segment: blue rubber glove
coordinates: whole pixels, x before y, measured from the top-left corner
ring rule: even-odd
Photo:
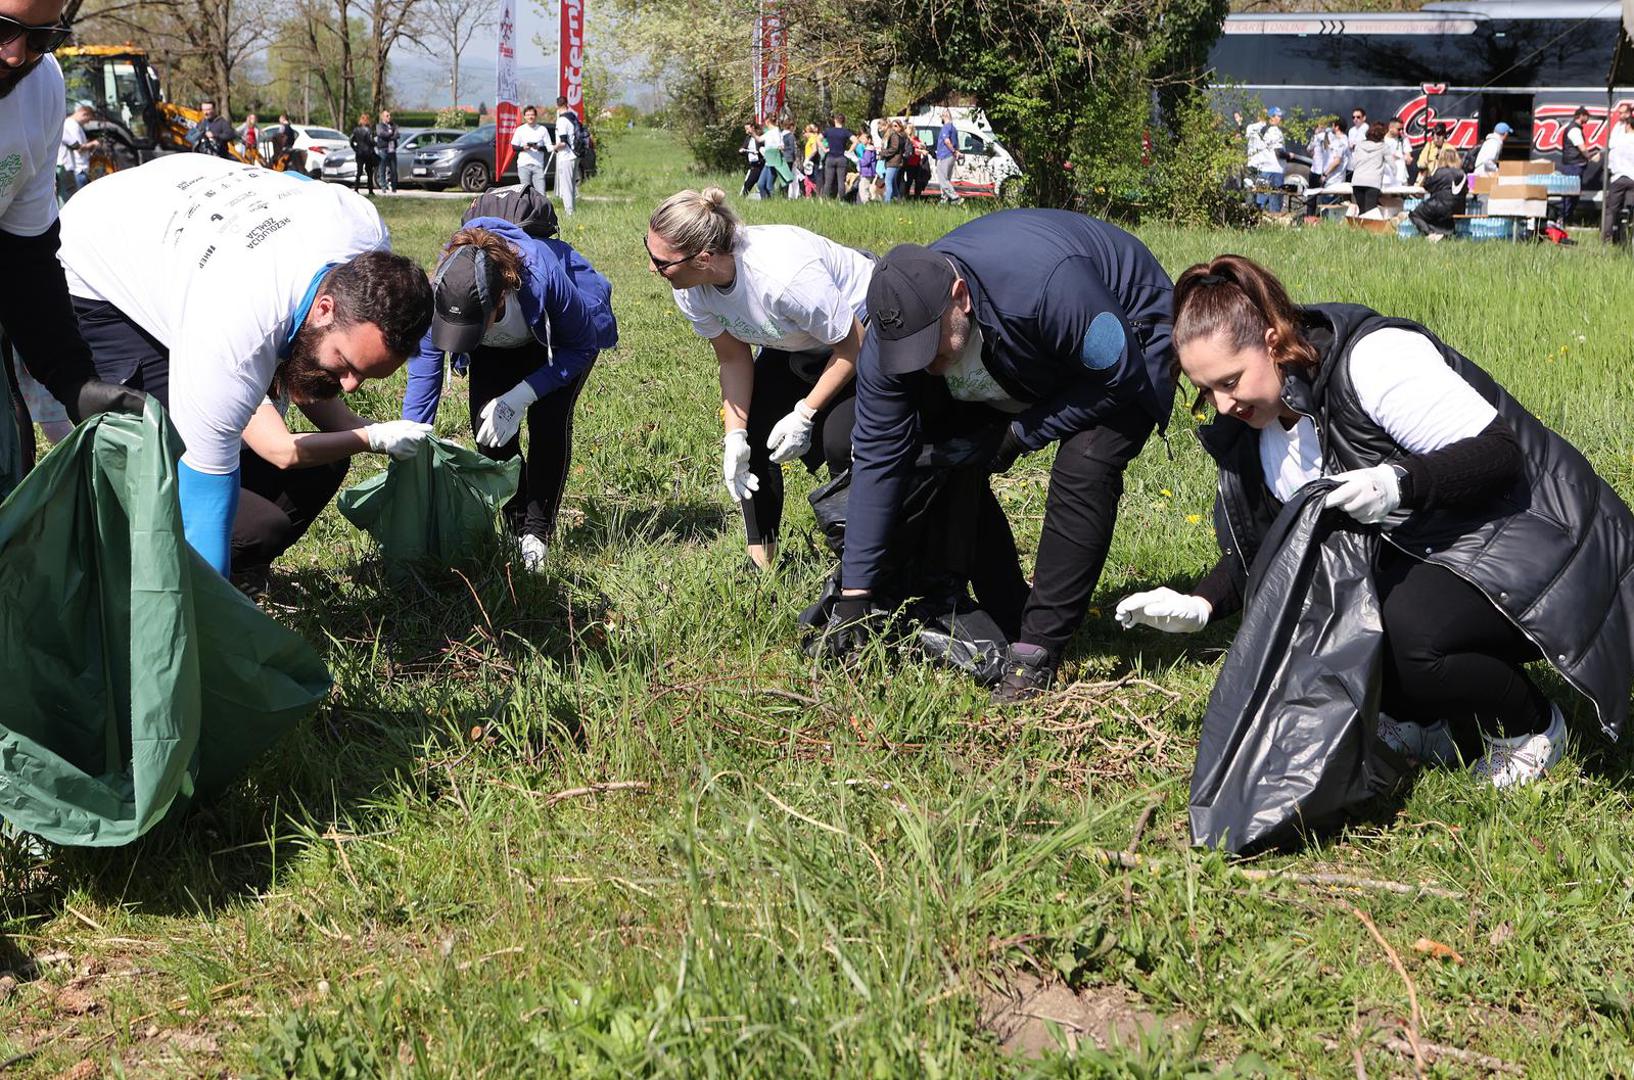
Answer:
[[[231,532],[240,494],[240,470],[236,468],[229,474],[219,475],[202,473],[192,468],[183,460],[178,463],[178,490],[185,536],[191,547],[207,562],[225,577],[229,575],[231,564]]]

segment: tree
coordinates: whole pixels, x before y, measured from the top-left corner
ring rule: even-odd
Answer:
[[[451,66],[451,105],[459,106],[460,72],[461,57],[477,32],[494,27],[497,21],[495,6],[491,0],[423,0],[425,35],[419,46],[430,55],[439,55],[424,42],[433,41],[444,47]]]
[[[171,59],[173,66],[164,73],[174,94],[190,86],[215,101],[222,115],[230,116],[234,81],[248,61],[263,49],[272,11],[270,0],[109,0],[86,2],[73,0],[64,17],[78,21],[81,40],[95,40],[97,36],[140,38],[152,52]]]
[[[416,22],[422,0],[367,0],[369,13],[371,70],[371,108],[376,113],[386,106],[387,69],[390,52],[401,42],[406,40],[419,46],[419,27]]]

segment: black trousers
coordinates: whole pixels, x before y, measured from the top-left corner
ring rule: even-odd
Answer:
[[[823,159],[822,178],[822,194],[826,197],[838,199],[844,195],[847,172],[847,161],[843,158],[827,158]]]
[[[1150,417],[1132,407],[1121,410],[1102,424],[1062,439],[1052,467],[1032,587],[1021,622],[1019,642],[1041,646],[1058,655],[1084,618],[1109,550],[1127,465],[1137,457],[1156,425]],[[1014,558],[1013,540],[1009,558]]]
[[[232,572],[262,571],[304,536],[321,512],[337,494],[349,471],[350,459],[322,465],[284,469],[270,463],[245,446],[240,457],[241,483],[239,502],[232,529]]]
[[[1578,195],[1565,195],[1560,198],[1558,206],[1556,219],[1563,227],[1568,223],[1580,200]],[[1587,171],[1587,164],[1581,164],[1571,165],[1561,164],[1555,167],[1559,173],[1570,175],[1575,175],[1582,182]]]
[[[507,525],[516,535],[533,535],[548,541],[553,535],[571,462],[573,411],[589,373],[588,367],[574,382],[539,399],[527,410],[528,449],[523,461],[518,491],[503,509]],[[469,372],[469,408],[473,433],[480,427],[482,409],[494,398],[505,393],[550,359],[547,348],[537,342],[514,348],[479,347],[471,354]],[[477,447],[490,460],[508,460],[522,455],[520,434],[500,448]]]
[[[1352,194],[1358,213],[1366,213],[1378,207],[1381,189],[1376,187],[1354,185]]]
[[[740,194],[746,196],[757,187],[764,168],[763,162],[755,161],[748,165],[745,178]]]
[[[1424,201],[1409,214],[1410,221],[1424,235],[1454,235],[1456,222],[1454,212],[1455,204],[1450,200],[1440,200],[1433,198]]]
[[[784,504],[782,466],[772,463],[766,442],[772,430],[816,384],[830,353],[792,353],[763,347],[757,355],[754,366],[754,382],[747,425],[751,472],[759,481],[759,489],[741,503],[748,543],[752,545],[774,542],[778,536]],[[814,417],[811,447],[801,460],[812,474],[826,462],[831,478],[850,466],[855,387],[853,379]]]
[[[1375,578],[1380,596],[1387,655],[1382,706],[1396,719],[1424,723],[1447,719],[1462,744],[1478,731],[1491,736],[1536,734],[1546,730],[1550,719],[1549,704],[1521,666],[1542,657],[1537,647],[1476,588],[1445,568],[1417,561],[1386,545],[1380,556]]]
[[[1612,243],[1616,239],[1622,210],[1626,207],[1634,207],[1634,178],[1620,176],[1610,183],[1605,194],[1605,212],[1602,230],[1602,240],[1607,243]]]
[[[359,189],[366,180],[370,194],[375,194],[375,172],[378,162],[374,157],[366,159],[360,156],[355,158],[355,165],[354,190]]]
[[[299,540],[338,491],[347,474],[350,461],[282,470],[245,447],[240,454],[240,499],[232,530],[232,571],[261,570]],[[74,304],[82,335],[91,349],[99,378],[145,391],[168,410],[169,350],[111,303],[75,298]]]

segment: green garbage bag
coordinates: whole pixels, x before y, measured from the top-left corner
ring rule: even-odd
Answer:
[[[11,826],[63,845],[113,846],[130,842],[188,799],[223,787],[328,694],[331,679],[321,657],[305,640],[267,616],[196,555],[185,541],[177,493],[178,441],[163,410],[151,400],[144,416],[101,415],[82,424],[31,471],[0,507],[0,680],[7,688],[0,716],[0,814]]]
[[[521,465],[520,457],[497,462],[460,445],[436,437],[422,440],[414,457],[391,461],[386,470],[339,494],[337,508],[354,525],[369,532],[381,546],[382,555],[390,562],[421,561],[441,566],[453,566],[494,533],[496,512],[517,490]]]

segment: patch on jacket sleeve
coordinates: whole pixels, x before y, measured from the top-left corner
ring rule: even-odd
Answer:
[[[1102,312],[1093,319],[1082,340],[1080,351],[1080,360],[1086,368],[1095,371],[1103,371],[1114,367],[1123,357],[1126,347],[1126,337],[1121,323],[1117,317],[1109,312]]]

